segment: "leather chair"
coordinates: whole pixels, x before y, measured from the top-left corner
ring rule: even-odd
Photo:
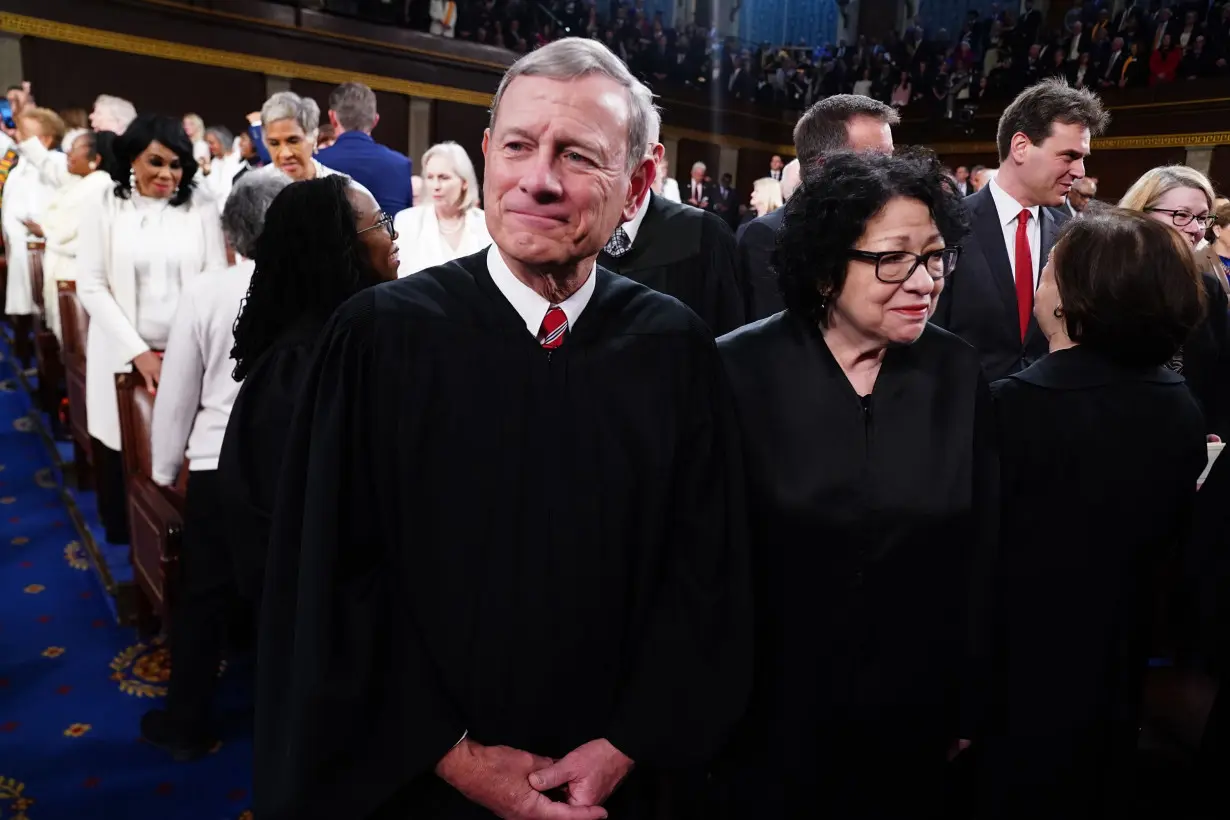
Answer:
[[[183,527],[183,496],[175,490],[158,486],[152,479],[152,428],[154,399],[145,388],[143,378],[134,372],[115,375],[121,431],[122,457],[126,484],[130,534],[130,559],[134,568],[138,593],[138,629],[145,635],[154,633],[156,617],[166,622],[174,604]]]
[[[89,316],[76,294],[76,283],[72,281],[58,281],[57,285],[61,322],[62,345],[61,354],[69,408],[69,431],[73,441],[76,482],[79,489],[88,489],[94,486],[93,478],[91,444],[87,422],[86,387],[86,344],[89,322]]]
[[[60,356],[59,343],[54,333],[45,323],[46,312],[44,298],[44,241],[33,240],[28,243],[30,266],[30,280],[36,312],[34,318],[34,346],[38,372],[38,388],[36,397],[41,410],[51,416],[53,428],[59,432],[58,411],[63,392],[64,370]]]

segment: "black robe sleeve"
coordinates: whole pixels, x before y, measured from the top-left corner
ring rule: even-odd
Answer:
[[[997,427],[991,390],[980,376],[975,403],[973,457],[972,531],[970,539],[971,559],[967,564],[970,575],[967,584],[969,598],[966,622],[969,630],[967,668],[963,676],[958,733],[962,739],[973,739],[982,733],[989,707],[988,696],[992,682],[994,614],[992,605],[997,552],[1000,536],[1000,499],[1007,488],[1001,488]]]
[[[721,219],[705,219],[703,247],[708,249],[707,265],[711,290],[709,310],[704,318],[711,322],[711,329],[715,338],[740,327],[745,323],[745,314],[743,296],[738,284],[736,265],[737,249],[733,233]]]
[[[288,437],[273,520],[259,643],[255,764],[255,814],[265,820],[367,817],[414,777],[431,771],[467,729],[444,696],[422,646],[418,624],[409,616],[404,590],[406,558],[394,549],[397,501],[388,497],[378,455],[388,450],[388,415],[415,411],[385,405],[373,344],[376,333],[371,289],[349,300],[328,323],[305,383]]]
[[[704,764],[714,756],[730,728],[743,713],[751,687],[752,612],[742,469],[732,397],[713,343],[702,358],[690,393],[693,425],[676,458],[675,495],[663,563],[664,570],[647,634],[641,637],[639,657],[621,694],[607,740],[639,764],[669,770]]]

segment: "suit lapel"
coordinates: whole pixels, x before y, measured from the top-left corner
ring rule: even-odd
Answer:
[[[1019,321],[1013,269],[1005,244],[1002,227],[999,222],[998,214],[989,187],[985,187],[974,195],[973,230],[984,255],[996,289],[1000,296],[1005,310],[1015,323]]]
[[[1039,216],[1040,239],[1039,246],[1040,250],[1039,271],[1046,265],[1051,251],[1058,237],[1059,228],[1062,224],[1053,210],[1045,207],[1039,207]],[[1027,347],[1038,341],[1043,341],[1042,334],[1035,318],[1031,317],[1025,340]]]

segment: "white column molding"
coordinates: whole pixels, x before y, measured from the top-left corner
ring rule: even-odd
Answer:
[[[1199,146],[1201,147],[1186,147],[1186,151],[1185,164],[1194,169],[1207,176],[1210,172],[1213,156],[1213,147]]]
[[[409,97],[409,154],[413,164],[414,174],[422,175],[423,170],[420,166],[422,155],[432,146],[433,108],[432,101],[425,99]],[[481,157],[471,157],[472,161],[477,164],[481,163]]]

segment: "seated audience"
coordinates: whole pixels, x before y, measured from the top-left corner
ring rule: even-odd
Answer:
[[[184,287],[167,345],[152,424],[152,479],[160,485],[174,486],[186,458],[189,466],[178,590],[169,628],[175,656],[165,708],[148,711],[141,721],[141,737],[183,762],[206,754],[217,740],[211,707],[231,614],[237,600],[235,565],[242,558],[231,553],[218,461],[224,434],[239,386],[231,377],[232,331],[256,264],[251,261],[269,204],[290,181],[283,175],[254,177],[240,183],[230,195],[222,215],[223,234],[241,261],[232,267],[198,276]]]
[[[996,618],[994,710],[982,751],[988,777],[983,788],[986,816],[1000,818],[1109,817],[1134,815],[1133,785],[1143,679],[1149,659],[1158,601],[1180,550],[1195,499],[1196,481],[1206,463],[1204,419],[1179,375],[1165,366],[1203,319],[1204,288],[1186,241],[1142,214],[1103,209],[1070,223],[1054,248],[1036,294],[1033,311],[1051,352],[1033,365],[995,384],[1001,463],[1003,511],[994,592]]]

